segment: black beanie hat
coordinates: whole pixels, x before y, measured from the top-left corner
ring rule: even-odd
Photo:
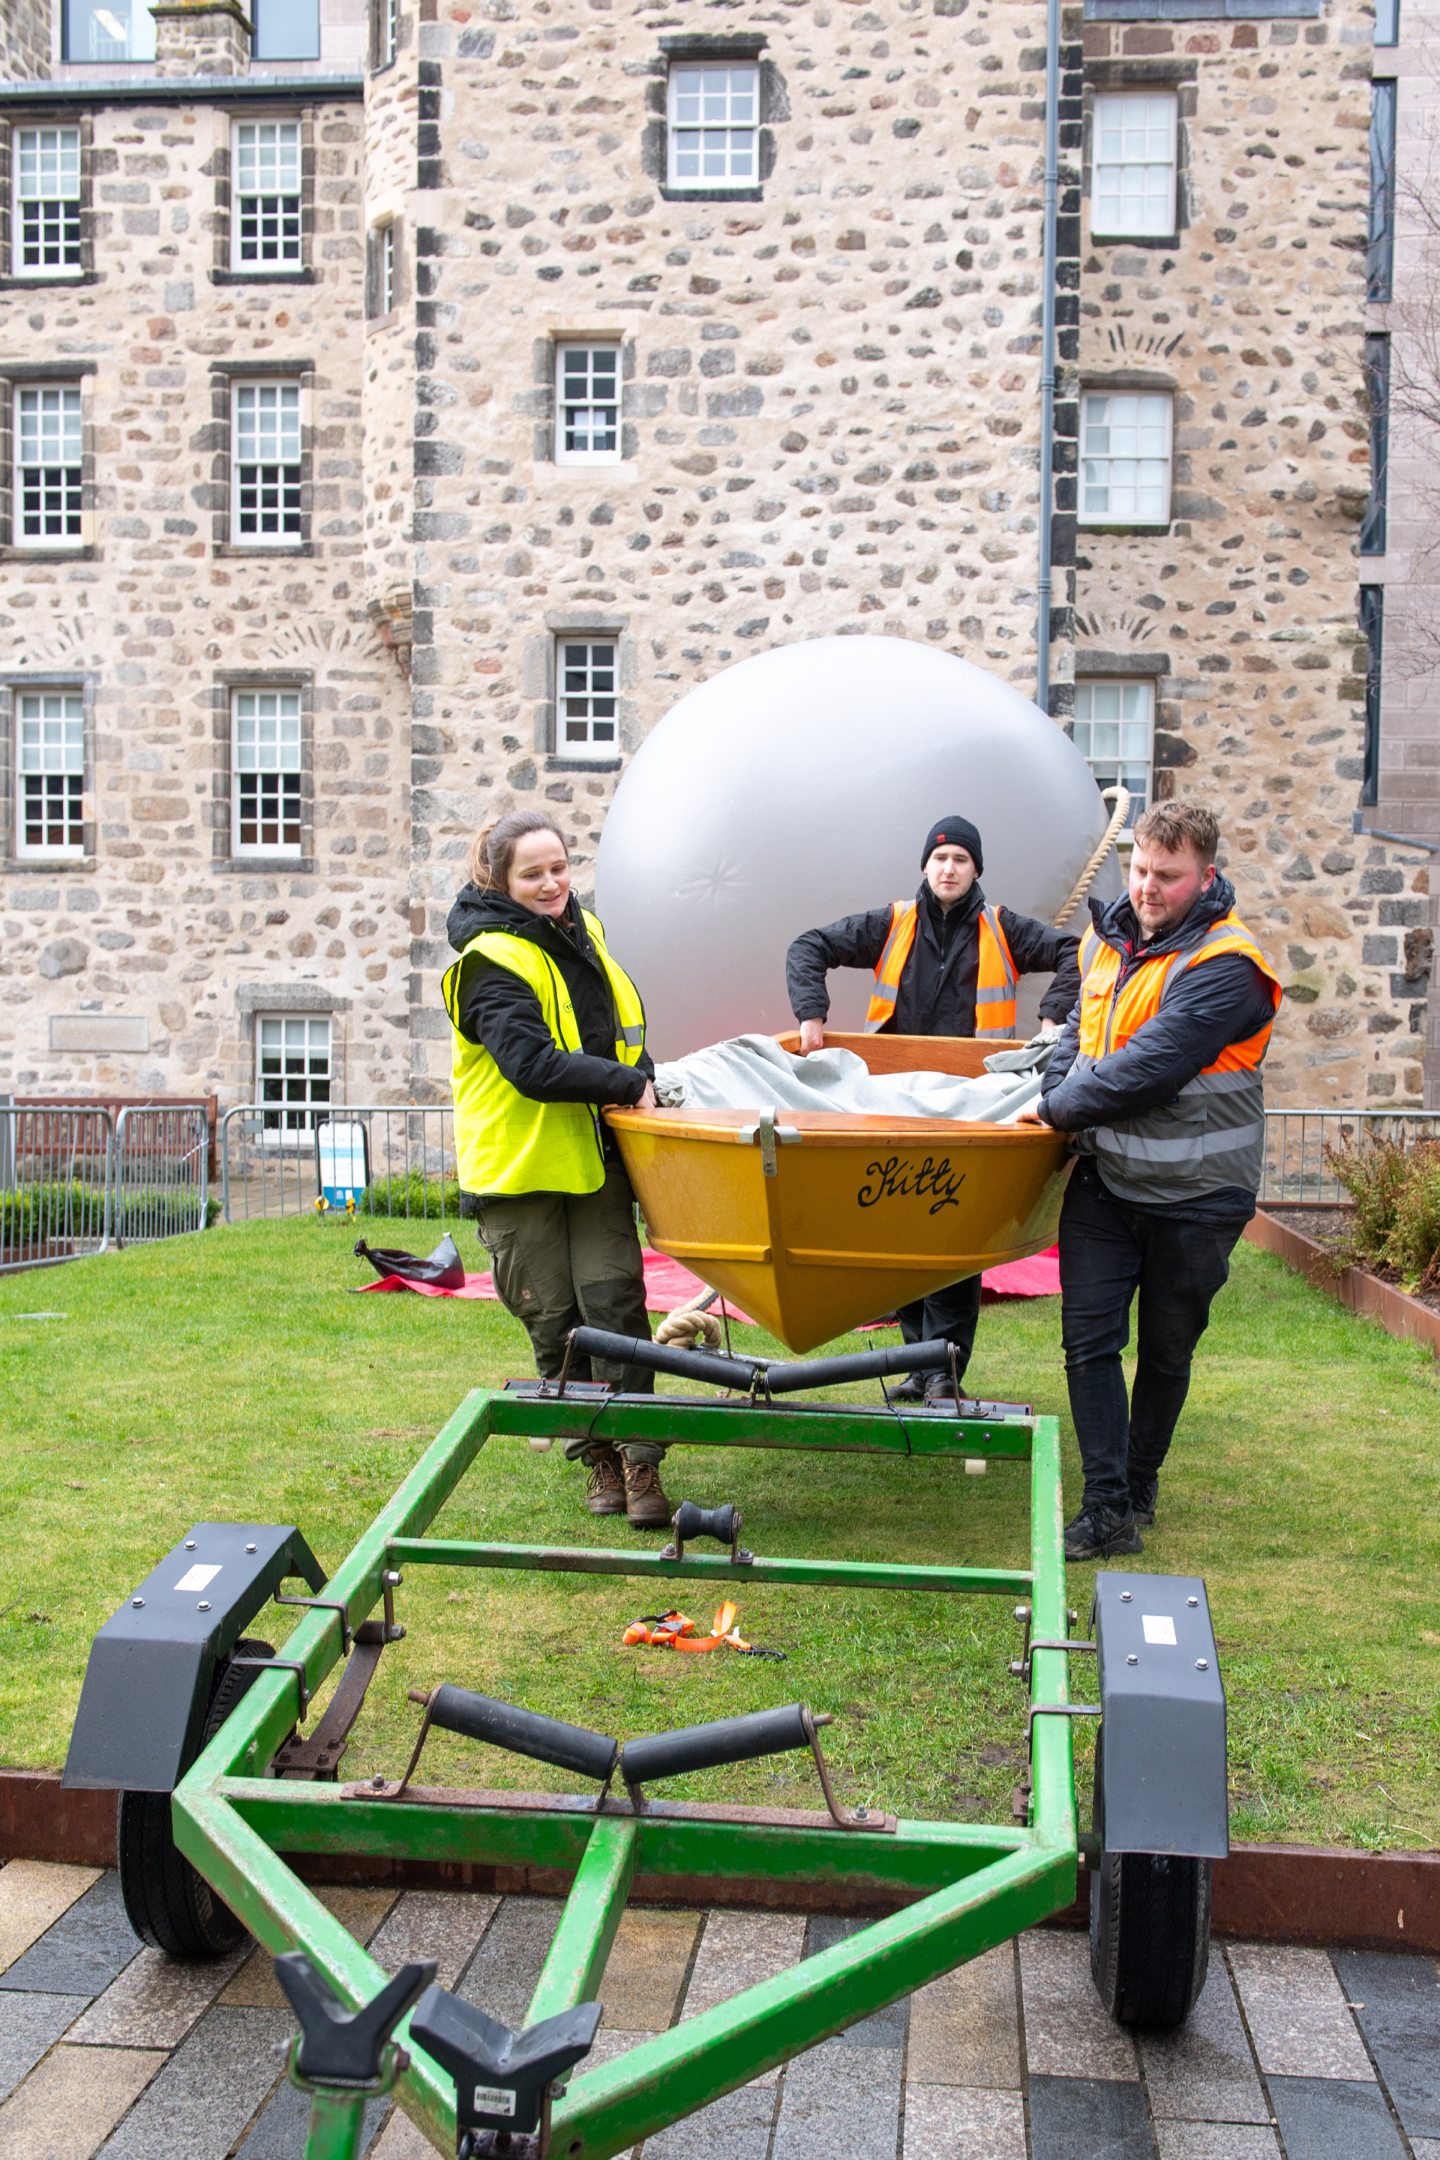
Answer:
[[[977,875],[983,875],[984,864],[981,837],[976,827],[963,817],[955,816],[939,819],[931,829],[924,844],[921,861],[922,871],[936,847],[947,844],[964,848],[974,861]]]

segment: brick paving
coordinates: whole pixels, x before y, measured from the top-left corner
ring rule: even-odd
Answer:
[[[1183,2034],[1136,2040],[1109,2024],[1091,1991],[1084,1938],[1042,1929],[985,1956],[646,2141],[631,2160],[1440,2160],[1440,1962],[1428,1957],[1216,1942],[1205,1992]],[[113,1874],[16,1861],[0,1869],[0,2160],[303,2160],[305,2108],[281,2075],[291,2015],[278,2003],[265,1954],[243,1951],[209,1966],[177,1966],[138,1945],[126,1927]],[[856,1923],[773,1913],[635,1910],[622,1921],[606,1972],[596,2057],[603,2060],[840,1940]],[[442,1982],[509,2023],[522,2016],[561,1908],[555,1900],[422,1891],[401,1894],[340,1889],[322,1895],[388,1970],[419,1953],[438,1957]],[[432,2150],[402,2115],[377,2102],[368,2121],[368,2160],[426,2160]]]

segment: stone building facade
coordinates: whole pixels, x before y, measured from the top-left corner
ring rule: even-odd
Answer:
[[[583,886],[624,759],[689,684],[770,643],[877,631],[946,645],[1033,691],[1041,545],[1054,567],[1050,708],[1104,764],[1115,711],[1150,791],[1195,790],[1220,807],[1246,910],[1290,987],[1271,1065],[1278,1102],[1419,1102],[1428,966],[1424,856],[1351,832],[1368,754],[1356,552],[1370,475],[1364,364],[1371,28],[1362,0],[1199,0],[1096,0],[1064,10],[1059,72],[1053,517],[1041,517],[1046,12],[1032,0],[764,0],[753,9],[589,0],[322,0],[315,52],[256,57],[305,0],[255,0],[255,22],[231,0],[160,0],[155,59],[104,70],[67,56],[70,13],[28,0],[7,14],[0,109],[9,173],[0,320],[9,476],[0,571],[4,978],[0,1090],[199,1091],[245,1101],[259,1081],[304,1100],[306,1060],[355,1102],[444,1093],[443,919],[480,816],[534,802],[560,812]],[[16,259],[33,208],[12,177],[51,126],[79,141],[78,261],[47,277]],[[41,390],[82,448],[73,529],[27,544]],[[48,716],[84,769],[40,775],[71,817],[65,849],[35,845],[33,745]],[[1116,153],[1107,129],[1140,115],[1155,139]],[[1093,214],[1138,175],[1147,204]],[[719,176],[687,169],[708,125]]]

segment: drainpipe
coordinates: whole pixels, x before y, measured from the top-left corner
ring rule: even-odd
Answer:
[[[1060,0],[1047,0],[1046,31],[1046,94],[1042,258],[1042,361],[1040,411],[1040,465],[1039,566],[1037,584],[1037,629],[1036,702],[1043,712],[1049,710],[1052,591],[1051,551],[1053,515],[1053,441],[1056,376],[1056,286],[1061,23]]]

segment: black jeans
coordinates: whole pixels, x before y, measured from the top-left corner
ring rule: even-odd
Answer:
[[[977,1274],[897,1308],[897,1318],[906,1344],[944,1339],[953,1346],[959,1380],[963,1380],[974,1343],[981,1303],[982,1277]]]
[[[1164,1462],[1188,1391],[1193,1351],[1208,1323],[1211,1302],[1228,1277],[1230,1254],[1245,1225],[1241,1216],[1212,1223],[1120,1200],[1108,1191],[1093,1164],[1081,1162],[1072,1177],[1063,1206],[1059,1233],[1063,1340],[1070,1405],[1084,1472],[1084,1504],[1124,1512]],[[1129,1313],[1138,1289],[1137,1370],[1128,1402],[1121,1357],[1129,1339]]]

